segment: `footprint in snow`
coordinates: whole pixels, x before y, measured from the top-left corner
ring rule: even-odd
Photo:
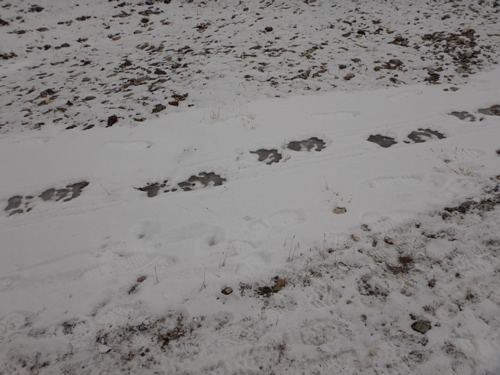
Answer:
[[[249,152],[252,154],[257,154],[258,156],[258,161],[263,162],[269,165],[274,163],[278,163],[282,158],[282,154],[280,153],[279,153],[277,149],[260,149],[258,150]]]
[[[292,141],[288,143],[287,148],[291,150],[301,152],[299,151],[304,151],[304,150],[309,152],[312,150],[319,152],[325,148],[327,144],[323,140],[316,137],[313,137],[306,140],[298,141]]]
[[[419,128],[419,129],[410,133],[407,137],[410,140],[406,140],[403,142],[407,144],[414,143],[423,143],[431,139],[443,139],[447,137],[438,131],[426,128],[428,129]],[[379,134],[375,135],[370,135],[367,140],[367,141],[375,143],[384,148],[388,148],[398,143],[393,137],[385,136]]]
[[[33,209],[33,203],[40,198],[43,202],[51,201],[60,202],[58,201],[67,202],[77,198],[81,195],[83,190],[90,184],[86,181],[82,181],[74,184],[69,184],[62,188],[50,188],[44,191],[36,197],[37,196],[31,195],[22,196],[20,195],[12,196],[8,201],[7,206],[4,211],[8,212],[8,216],[29,212]]]
[[[168,179],[161,182],[147,183],[145,186],[136,188],[135,189],[146,193],[149,198],[155,197],[159,194],[161,189],[165,189],[162,193],[175,192],[179,190],[186,191],[190,191],[208,187],[209,186],[222,186],[227,180],[220,175],[213,172],[202,172],[197,175],[193,175],[188,179],[179,183],[174,186],[169,185]]]
[[[487,108],[479,108],[477,112],[484,115],[491,116],[500,116],[500,106],[498,103],[497,105],[493,105]],[[454,111],[448,114],[454,116],[464,121],[474,122],[476,121],[476,117],[470,113],[466,111]],[[481,118],[480,121],[482,120]]]
[[[446,138],[443,134],[438,131],[433,130],[429,129],[424,129],[420,128],[416,131],[414,131],[409,134],[408,137],[411,141],[404,141],[404,143],[423,143],[430,139],[435,139],[433,138],[442,139]]]

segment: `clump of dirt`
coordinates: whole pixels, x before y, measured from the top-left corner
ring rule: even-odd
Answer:
[[[283,289],[287,284],[287,280],[279,277],[280,276],[275,276],[273,279],[274,285],[272,286],[268,286],[258,287],[256,291],[258,295],[265,297],[269,297],[274,294],[277,293]]]
[[[413,267],[415,260],[412,255],[408,254],[406,255],[400,255],[398,258],[398,264],[396,265],[387,264],[387,267],[389,271],[396,275],[399,274],[404,274],[409,272]]]

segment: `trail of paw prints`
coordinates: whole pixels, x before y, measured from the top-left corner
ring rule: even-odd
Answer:
[[[205,188],[211,186],[221,186],[228,180],[221,175],[214,172],[201,172],[197,175],[193,175],[183,181],[173,184],[167,179],[160,181],[150,182],[143,186],[139,187],[135,187],[135,189],[146,193],[149,198],[155,197],[161,193],[167,193],[181,191],[191,191]],[[308,139],[297,141],[291,141],[286,145],[286,149],[297,152],[319,152],[326,148],[326,141],[316,137],[312,137]],[[278,163],[283,160],[283,154],[276,149],[259,149],[254,151],[250,151],[250,154],[254,154],[258,156],[258,161],[269,165],[274,163]]]
[[[449,114],[449,115],[454,116],[463,121],[475,122],[478,119],[474,115],[466,111],[454,111],[450,113]],[[488,116],[500,116],[500,104],[496,104],[498,105],[493,105],[487,108],[480,108],[476,111],[480,114]],[[479,121],[481,121],[485,118],[480,118]]]
[[[447,137],[442,133],[433,129],[425,128],[420,128],[416,130],[411,132],[403,142],[407,144],[414,143],[423,143],[429,140],[440,139],[444,139]],[[386,136],[379,134],[374,135],[370,135],[367,140],[370,142],[375,143],[384,148],[388,148],[398,143],[393,137]]]
[[[147,193],[147,196],[151,198],[156,196],[161,192],[166,193],[180,191],[191,191],[201,189],[210,186],[221,186],[228,180],[220,175],[213,172],[202,172],[197,175],[193,175],[186,180],[173,185],[170,184],[168,179],[158,182],[147,183],[144,187],[134,188],[138,190]]]
[[[33,195],[28,195],[24,196],[20,195],[16,195],[9,198],[6,208],[4,209],[8,214],[8,216],[31,212],[37,201],[50,202],[48,201],[57,202],[68,202],[79,197],[84,189],[90,184],[86,181],[82,181],[74,184],[69,184],[62,188],[50,188],[44,191],[37,196]]]

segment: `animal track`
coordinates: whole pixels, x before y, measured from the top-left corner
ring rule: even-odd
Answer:
[[[466,111],[454,111],[448,114],[454,116],[464,121],[474,122],[476,121],[476,117],[468,112]]]
[[[265,150],[267,149],[259,149],[259,150],[249,152],[252,154],[256,154],[259,156],[258,161],[263,162],[269,165],[274,163],[278,163],[282,158],[282,154],[280,153],[275,149]]]
[[[90,183],[86,181],[82,181],[74,184],[69,184],[63,188],[50,188],[42,192],[38,197],[43,201],[53,201],[60,202],[58,201],[68,202],[80,196],[82,192]],[[33,204],[37,197],[33,195],[21,196],[19,194],[8,199],[7,207],[4,210],[9,213],[9,216],[29,212],[33,209]]]
[[[178,191],[180,189],[184,191],[190,191],[195,190],[206,187],[210,185],[215,186],[221,186],[227,180],[219,175],[213,172],[202,172],[197,175],[193,175],[188,179],[184,181],[178,183],[176,187],[169,187],[167,179],[162,182],[149,183],[142,187],[136,188],[135,189],[146,192],[148,197],[152,198],[158,195],[161,189],[168,188],[162,192],[166,193]]]
[[[446,138],[443,134],[437,131],[429,129],[424,129],[420,128],[416,131],[411,132],[408,136],[409,139],[415,143],[423,143],[430,139],[437,137],[438,139],[442,139]],[[410,143],[410,141],[403,141],[406,143]]]
[[[437,131],[428,128],[426,129],[420,128],[417,130],[411,132],[407,137],[411,140],[405,140],[404,143],[423,143],[430,139],[442,139],[446,138],[445,135]],[[388,148],[398,143],[394,138],[378,134],[376,135],[370,135],[367,140],[367,141],[375,143],[384,148]]]
[[[493,105],[488,108],[484,108],[478,109],[478,112],[485,115],[492,116],[500,116],[500,106],[498,103],[497,105]]]
[[[366,139],[370,142],[371,142],[375,143],[384,148],[388,148],[397,143],[394,138],[378,134],[376,135],[370,135],[368,139]]]
[[[308,151],[309,152],[314,149],[314,151],[320,152],[322,150],[326,147],[326,143],[323,140],[316,137],[312,137],[312,138],[306,140],[298,141],[292,141],[288,143],[287,148],[294,151],[303,151],[304,149]]]

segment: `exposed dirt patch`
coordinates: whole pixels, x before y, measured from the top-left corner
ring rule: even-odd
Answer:
[[[270,286],[268,286],[258,287],[256,290],[257,294],[264,297],[269,297],[274,294],[277,293],[283,289],[287,284],[287,280],[279,277],[280,276],[274,276],[273,281],[274,285]]]

